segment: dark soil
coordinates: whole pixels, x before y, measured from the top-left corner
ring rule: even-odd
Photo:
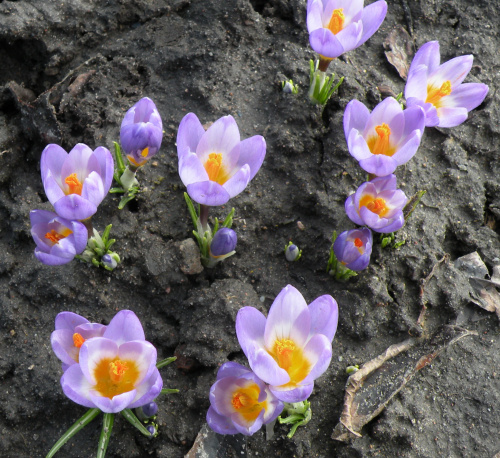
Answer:
[[[308,301],[329,293],[339,302],[340,316],[330,369],[317,381],[311,400],[313,420],[288,441],[286,427],[277,425],[274,438],[266,442],[264,429],[248,439],[238,438],[244,447],[233,456],[286,457],[492,457],[500,451],[500,338],[498,318],[471,303],[467,278],[453,266],[458,257],[477,251],[490,271],[500,263],[500,141],[498,4],[488,0],[389,0],[389,13],[380,30],[364,45],[333,62],[330,70],[346,78],[338,93],[323,111],[307,102],[309,60],[312,56],[305,25],[306,0],[138,0],[131,2],[116,0],[0,1],[0,219],[0,453],[1,457],[43,457],[63,432],[86,411],[64,397],[59,384],[62,369],[49,344],[55,316],[63,309],[78,313],[93,321],[107,323],[119,309],[132,309],[142,320],[147,337],[158,349],[159,357],[178,356],[178,362],[162,370],[166,387],[179,388],[181,393],[158,398],[160,435],[150,442],[118,416],[108,450],[108,457],[180,457],[189,451],[205,421],[209,391],[219,365],[230,359],[246,364],[235,335],[234,320],[239,307],[251,304],[266,313],[278,292],[289,283],[297,287]],[[342,125],[343,109],[353,97],[372,108],[386,96],[384,85],[399,94],[405,83],[385,57],[383,44],[391,32],[402,27],[410,33],[412,50],[430,40],[440,40],[442,61],[459,55],[474,54],[474,66],[467,80],[489,84],[490,94],[462,126],[451,129],[427,129],[416,157],[396,171],[399,185],[409,196],[424,188],[428,191],[405,228],[396,236],[407,243],[397,250],[376,246],[368,269],[347,283],[337,283],[325,271],[332,232],[353,228],[344,211],[344,200],[366,177],[347,150]],[[40,154],[47,143],[58,143],[68,151],[78,142],[111,148],[125,111],[145,95],[154,100],[163,118],[165,134],[160,154],[139,173],[143,193],[123,210],[117,210],[118,196],[107,196],[93,221],[99,231],[110,223],[123,263],[112,273],[75,261],[62,268],[44,266],[34,258],[29,219],[30,209],[52,209],[45,196],[39,172]],[[235,206],[239,253],[214,270],[192,275],[181,247],[192,231],[178,174],[175,135],[181,118],[192,111],[206,124],[230,113],[237,120],[243,138],[259,134],[265,136],[268,147],[265,164],[245,192],[211,214],[222,217]],[[362,429],[363,436],[347,444],[330,438],[342,411],[347,366],[364,363],[409,336],[421,312],[421,282],[437,264],[433,276],[424,286],[428,310],[423,331],[430,335],[444,324],[456,324],[478,333],[450,347],[417,374],[378,417]],[[58,457],[95,457],[101,422],[99,418],[67,443]],[[304,251],[301,261],[292,264],[285,262],[283,247],[291,239]],[[282,94],[279,83],[287,76],[300,85],[299,95]]]

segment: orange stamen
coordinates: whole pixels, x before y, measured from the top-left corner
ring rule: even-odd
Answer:
[[[390,147],[390,140],[391,130],[389,126],[385,123],[384,123],[375,127],[376,136],[371,136],[367,141],[368,146],[373,155],[381,155],[392,156],[396,152],[394,147]]]
[[[80,348],[82,346],[86,339],[84,339],[82,335],[78,333],[74,333],[73,336],[74,347]]]
[[[441,104],[441,98],[448,95],[452,93],[451,85],[451,81],[447,80],[438,88],[434,86],[428,86],[427,91],[427,96],[426,103],[430,103],[434,105],[438,108]]]
[[[293,340],[284,338],[275,341],[272,351],[270,353],[280,367],[286,371],[290,377],[290,381],[285,385],[295,386],[309,374],[311,368],[310,363],[304,355],[302,348],[296,346]]]
[[[253,422],[259,415],[262,409],[267,409],[267,400],[260,403],[258,401],[260,390],[259,385],[252,383],[245,386],[237,388],[233,393],[231,402],[234,409],[248,422]]]
[[[58,242],[66,237],[66,235],[61,234],[52,229],[51,231],[46,233],[45,236],[45,238],[51,241],[52,243],[57,244]]]
[[[360,238],[356,238],[354,241],[354,245],[358,248],[363,246],[363,243],[361,239]]]
[[[119,360],[115,360],[115,361],[109,363],[109,375],[112,382],[116,384],[120,382],[123,378],[125,374],[128,369],[128,367],[126,363]]]
[[[204,167],[208,175],[210,181],[214,181],[221,185],[223,185],[230,177],[225,168],[223,164],[223,157],[222,153],[210,153],[209,156],[204,165]]]
[[[344,27],[345,17],[343,13],[343,8],[339,8],[334,10],[331,17],[327,28],[334,34],[336,34],[340,32],[343,28]]]
[[[142,157],[146,157],[145,158],[148,156],[149,152],[149,147],[146,147],[141,153]]]
[[[69,190],[68,194],[76,194],[81,195],[83,185],[78,179],[76,173],[73,173],[66,178],[65,181],[69,188]]]
[[[369,210],[374,213],[382,217],[387,214],[389,210],[384,199],[379,197],[375,198],[370,195],[366,195],[360,199],[360,204],[359,208],[365,206]]]

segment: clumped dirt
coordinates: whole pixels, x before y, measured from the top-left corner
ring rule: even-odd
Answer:
[[[159,357],[178,356],[178,362],[162,370],[166,386],[180,388],[181,393],[158,398],[160,435],[150,442],[119,417],[107,452],[110,457],[180,457],[189,451],[205,421],[209,390],[219,365],[228,360],[246,363],[235,336],[234,321],[238,309],[249,304],[267,312],[274,298],[287,283],[296,286],[309,302],[323,294],[331,294],[339,302],[340,318],[330,369],[317,381],[312,397],[313,419],[288,441],[285,426],[275,426],[275,436],[267,442],[264,429],[250,438],[234,438],[219,456],[302,457],[492,457],[500,451],[500,332],[498,317],[472,304],[467,276],[454,265],[458,257],[477,251],[490,271],[500,263],[500,140],[498,7],[488,0],[388,0],[389,12],[380,30],[362,47],[332,62],[331,70],[346,77],[343,86],[323,111],[306,101],[310,51],[305,23],[305,0],[238,0],[228,1],[170,0],[37,2],[0,0],[0,215],[0,343],[0,456],[5,457],[43,457],[63,432],[86,410],[65,398],[59,384],[61,368],[49,345],[56,314],[66,309],[106,324],[119,309],[132,309],[142,319],[148,340],[158,347]],[[428,40],[440,40],[442,60],[473,53],[475,62],[467,81],[488,83],[491,92],[463,125],[452,129],[427,129],[416,157],[396,171],[399,185],[409,196],[424,188],[428,191],[398,238],[407,242],[398,250],[382,249],[376,244],[369,269],[347,283],[337,283],[325,273],[331,234],[354,227],[343,211],[344,200],[366,177],[347,150],[342,127],[343,108],[354,97],[372,108],[390,92],[401,93],[405,82],[384,55],[384,43],[396,29],[399,39],[409,33],[403,48],[412,52]],[[69,150],[78,142],[111,148],[125,111],[144,95],[154,99],[164,121],[163,147],[153,162],[139,172],[143,193],[120,212],[116,195],[106,197],[93,221],[100,231],[111,222],[123,263],[112,274],[75,261],[62,268],[44,266],[34,258],[29,221],[30,209],[52,209],[43,192],[38,163],[44,146],[54,141]],[[183,250],[192,232],[178,173],[175,140],[178,123],[187,112],[195,112],[204,124],[230,113],[237,120],[243,138],[259,134],[265,136],[268,147],[265,163],[246,191],[212,215],[224,216],[233,205],[236,209],[235,227],[239,236],[238,253],[213,271],[192,274]],[[412,378],[381,414],[363,428],[361,437],[346,443],[330,438],[342,412],[347,366],[367,362],[413,334],[432,335],[444,325],[457,325],[478,333],[451,345]],[[100,420],[95,420],[58,453],[66,458],[94,456],[100,431]],[[290,239],[304,251],[300,262],[287,264],[282,249]],[[299,95],[282,94],[279,83],[286,76],[299,84]],[[428,307],[424,320],[416,325],[424,304]]]

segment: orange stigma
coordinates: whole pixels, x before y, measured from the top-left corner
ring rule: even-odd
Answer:
[[[334,34],[336,34],[340,32],[343,28],[344,27],[345,17],[343,13],[343,8],[339,8],[334,10],[331,17],[327,28]]]
[[[69,192],[66,194],[76,194],[81,195],[83,185],[78,179],[76,173],[73,173],[66,178],[65,181],[69,188]]]
[[[45,238],[51,241],[52,243],[57,244],[58,242],[66,237],[66,235],[61,234],[52,229],[51,231],[46,233],[45,236]]]
[[[208,175],[210,181],[214,181],[221,185],[223,185],[229,178],[229,177],[222,163],[222,153],[210,153],[209,156],[204,165],[204,167]]]
[[[284,338],[275,340],[272,350],[270,353],[279,366],[287,372],[290,378],[289,382],[282,386],[295,386],[309,374],[311,368],[311,364],[305,356],[302,348],[296,346],[295,342],[290,339]]]
[[[360,238],[356,238],[354,241],[354,245],[358,248],[362,247],[363,245],[363,243],[361,239]]]
[[[427,94],[426,103],[431,103],[437,108],[441,106],[441,98],[448,95],[452,93],[451,85],[451,81],[447,80],[438,88],[434,86],[428,86],[427,90]]]
[[[263,408],[265,411],[268,407],[266,399],[259,403],[258,400],[260,393],[260,389],[258,385],[250,382],[250,383],[236,389],[232,394],[231,404],[236,411],[248,422],[252,422],[256,420]]]
[[[127,364],[118,359],[114,361],[109,363],[109,375],[112,382],[116,384],[120,382],[123,378],[128,368]]]
[[[382,124],[375,127],[375,131],[377,135],[373,135],[367,140],[367,144],[372,154],[377,155],[381,155],[392,156],[396,152],[394,147],[390,147],[390,141],[391,129],[386,123],[382,123]]]
[[[233,407],[237,410],[241,409],[243,407],[248,405],[251,401],[247,395],[241,392],[236,392],[233,397],[232,402]]]
[[[360,208],[364,206],[369,210],[374,213],[382,217],[387,214],[389,210],[384,199],[379,197],[375,198],[370,195],[366,195],[360,199]]]
[[[149,152],[149,147],[147,147],[141,152],[141,156],[145,158],[148,156]]]
[[[82,346],[86,339],[84,339],[82,335],[78,333],[74,333],[73,336],[74,347],[80,348]]]

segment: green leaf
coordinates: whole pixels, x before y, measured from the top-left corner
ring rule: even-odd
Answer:
[[[103,424],[99,441],[98,446],[97,454],[97,458],[104,458],[106,453],[107,448],[112,431],[114,420],[115,414],[108,413],[104,413]]]
[[[194,205],[188,194],[189,193],[184,192],[184,197],[191,217],[195,228],[196,230],[198,226],[197,223],[198,219],[198,215],[194,207]]]
[[[78,420],[66,431],[51,449],[45,458],[52,458],[63,445],[77,433],[93,420],[101,412],[100,409],[94,408],[95,409],[90,409]]]
[[[138,429],[141,433],[142,434],[147,437],[151,437],[151,434],[146,428],[143,424],[136,416],[131,409],[125,409],[120,412],[123,417],[131,424]]]
[[[169,389],[165,388],[161,390],[161,394],[168,394],[173,393],[177,393],[180,391],[177,389]]]
[[[231,228],[235,211],[235,210],[233,207],[232,209],[224,221],[222,225],[222,226],[227,228]]]
[[[168,365],[175,361],[177,359],[174,355],[174,357],[170,357],[163,360],[157,363],[156,366],[159,369]]]

